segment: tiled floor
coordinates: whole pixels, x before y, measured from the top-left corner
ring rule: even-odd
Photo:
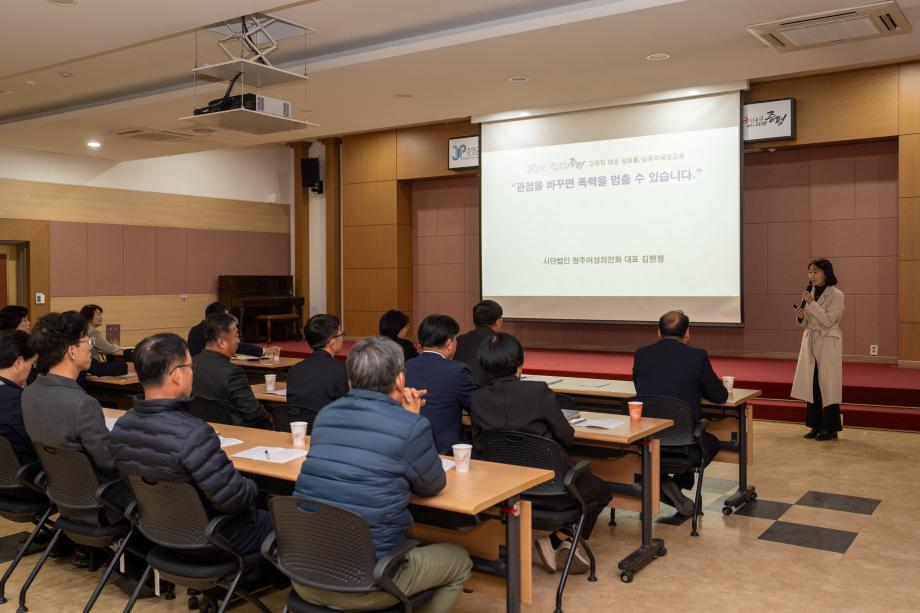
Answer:
[[[621,584],[616,573],[617,561],[634,548],[640,539],[638,515],[618,511],[616,526],[607,526],[608,514],[603,514],[590,542],[599,560],[599,582],[589,584],[582,575],[570,578],[564,602],[566,613],[584,613],[609,610],[655,612],[726,610],[823,613],[920,611],[920,518],[915,511],[920,505],[920,492],[911,479],[913,465],[920,456],[920,434],[847,429],[838,441],[820,442],[801,439],[805,429],[786,423],[755,422],[754,464],[748,474],[759,495],[758,502],[728,517],[721,514],[721,500],[736,487],[737,465],[715,463],[707,469],[703,487],[704,515],[700,519],[700,538],[691,538],[689,521],[675,525],[655,523],[654,535],[665,540],[669,553],[638,573],[633,584]],[[64,561],[54,560],[38,578],[29,599],[30,611],[62,613],[80,610],[96,578]],[[534,565],[534,603],[523,610],[531,612],[551,612],[558,574],[550,575]],[[481,594],[462,594],[456,612],[503,612],[504,602]],[[181,596],[174,601],[150,600],[139,602],[136,612],[186,611],[185,599]],[[108,587],[94,611],[120,611],[127,599],[116,587]],[[14,596],[36,558],[28,557],[9,581],[7,597]],[[22,531],[21,525],[0,520],[0,536]],[[284,595],[278,592],[264,599],[273,610],[280,611]],[[674,515],[669,507],[663,507],[663,519]],[[237,607],[236,611],[254,611],[252,607]],[[15,602],[4,606],[15,612]]]

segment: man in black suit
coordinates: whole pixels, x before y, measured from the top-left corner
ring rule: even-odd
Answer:
[[[312,355],[289,369],[287,376],[287,401],[289,406],[318,410],[347,393],[349,389],[345,363],[334,358],[344,345],[344,334],[338,317],[328,314],[318,314],[310,318],[304,328],[304,336],[313,351]]]
[[[637,349],[634,356],[633,379],[638,395],[664,396],[683,400],[691,406],[694,424],[701,419],[700,397],[716,403],[726,402],[728,392],[714,372],[706,351],[689,345],[689,319],[682,311],[676,310],[663,314],[659,320],[658,342]],[[693,502],[680,491],[692,489],[694,481],[692,470],[677,475],[662,474],[661,487],[663,498],[683,515],[692,515]],[[705,450],[704,464],[708,465],[719,450],[719,440],[713,435],[704,431],[703,440]],[[699,459],[699,448],[689,445],[682,452],[695,460]]]
[[[503,322],[503,309],[497,302],[490,300],[484,300],[473,306],[473,319],[475,328],[457,338],[457,347],[454,359],[470,366],[474,380],[478,386],[486,385],[491,378],[482,368],[478,360],[478,352],[484,340],[501,330]]]
[[[206,343],[205,326],[206,319],[210,316],[216,314],[229,314],[229,310],[222,302],[214,302],[207,306],[205,312],[205,319],[189,329],[187,338],[187,342],[191,356],[194,357],[203,351]],[[281,350],[277,347],[268,347],[264,348],[258,345],[242,342],[238,343],[237,353],[250,356],[262,357]]]
[[[435,443],[435,448],[442,453],[449,451],[453,444],[467,442],[462,433],[461,410],[470,408],[470,396],[476,388],[469,365],[453,360],[457,346],[456,336],[459,332],[459,325],[451,316],[434,314],[425,318],[419,326],[418,337],[423,349],[419,356],[406,362],[406,385],[413,388],[427,390],[425,406],[421,410],[421,415],[429,420]]]
[[[243,426],[270,429],[271,425],[268,413],[255,397],[246,375],[243,369],[229,361],[236,354],[239,343],[239,333],[237,319],[230,314],[220,313],[209,316],[205,322],[205,332],[206,342],[204,350],[193,359],[194,376],[193,395],[199,397],[218,401],[227,406],[234,424]]]

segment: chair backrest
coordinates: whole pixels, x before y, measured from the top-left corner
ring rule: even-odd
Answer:
[[[290,432],[290,422],[305,421],[308,423],[307,434],[311,434],[314,421],[320,410],[280,403],[272,403],[271,411],[273,426],[274,430],[280,432]]]
[[[5,437],[0,436],[0,490],[9,489],[17,489],[22,487],[21,483],[17,480],[16,476],[21,466],[19,461],[12,446]]]
[[[555,399],[557,404],[567,419],[580,412],[573,397],[560,393],[555,393]]]
[[[209,518],[198,492],[191,484],[167,481],[149,482],[137,475],[129,475],[127,479],[137,503],[137,527],[146,538],[158,545],[171,549],[199,549],[210,545],[206,534]]]
[[[643,417],[667,419],[673,420],[674,425],[667,429],[657,433],[653,437],[658,439],[663,446],[680,446],[696,444],[693,436],[694,426],[691,406],[683,400],[662,396],[638,396],[629,400],[643,401]]]
[[[275,496],[269,502],[277,543],[277,565],[293,581],[307,586],[339,592],[360,593],[376,589],[373,572],[376,561],[372,537],[366,521],[356,513],[327,503],[305,498]]]
[[[555,474],[554,478],[528,490],[524,493],[529,496],[544,496],[567,495],[567,491],[564,485],[564,478],[569,469],[567,454],[556,441],[536,435],[511,431],[496,431],[483,432],[481,440],[483,459],[494,462],[552,470]]]
[[[188,411],[193,415],[204,421],[213,423],[228,424],[233,425],[230,409],[222,402],[217,400],[195,396],[193,397]]]
[[[44,444],[39,442],[33,442],[37,455],[47,477],[46,495],[61,511],[63,516],[67,516],[69,511],[83,511],[102,510],[95,494],[100,484],[90,459],[82,452]]]

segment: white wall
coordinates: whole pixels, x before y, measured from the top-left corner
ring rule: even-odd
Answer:
[[[311,192],[309,197],[309,315],[326,312],[326,242],[325,219],[325,195],[319,195]],[[320,176],[325,178],[325,145],[314,141],[309,150],[309,156],[320,158]]]
[[[0,178],[142,191],[271,203],[291,204],[293,178],[289,150],[285,144],[241,149],[226,149],[122,162],[115,162],[92,157],[40,152],[23,149],[0,147]]]

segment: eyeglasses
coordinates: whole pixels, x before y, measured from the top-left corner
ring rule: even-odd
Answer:
[[[332,339],[343,337],[346,335],[345,331],[343,330],[338,334],[331,338],[334,338]]]
[[[170,374],[175,371],[181,368],[192,368],[194,364],[190,363],[186,363],[188,364],[181,364],[176,366],[170,370],[168,374]]]
[[[83,342],[87,342],[90,349],[94,348],[96,344],[96,340],[95,337],[87,337],[79,340],[77,344],[79,344]]]

